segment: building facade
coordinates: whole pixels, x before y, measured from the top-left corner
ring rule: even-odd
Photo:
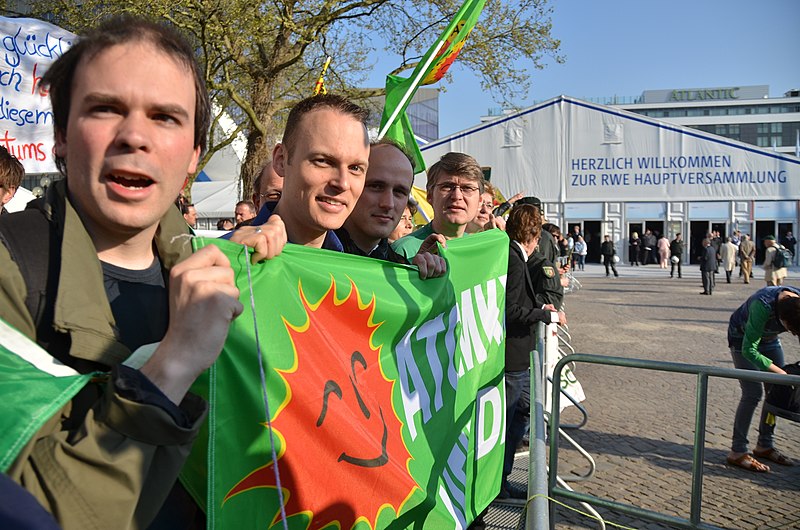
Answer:
[[[696,129],[782,153],[797,154],[800,140],[800,89],[787,91],[783,97],[769,98],[769,85],[754,86],[653,90],[645,90],[635,104],[620,104],[615,106],[646,116]]]
[[[677,125],[663,117],[651,117],[615,106],[602,105],[562,96],[517,112],[509,113],[421,148],[428,164],[449,150],[471,153],[484,166],[492,167],[491,179],[507,196],[521,191],[538,197],[544,202],[546,217],[566,231],[579,224],[589,243],[589,259],[599,260],[599,245],[605,233],[611,236],[622,259],[629,260],[627,243],[631,232],[664,234],[671,239],[680,231],[689,246],[683,261],[694,262],[702,240],[710,231],[718,231],[724,239],[736,230],[752,235],[759,243],[759,263],[764,253],[760,241],[766,235],[782,236],[789,230],[797,232],[800,195],[800,158],[771,147],[765,148],[706,132],[701,128],[710,124]],[[653,103],[638,103],[638,109],[656,112],[687,107],[691,102]],[[742,95],[742,91],[721,90],[714,97]],[[675,98],[698,98],[683,90]],[[704,108],[717,109],[724,104],[716,102]],[[783,119],[793,113],[773,113]],[[750,120],[763,114],[750,112]],[[798,100],[789,96],[790,103]]]

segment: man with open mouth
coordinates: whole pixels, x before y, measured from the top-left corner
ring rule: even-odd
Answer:
[[[188,392],[190,386],[219,356],[231,322],[242,310],[232,268],[224,254],[212,244],[192,254],[189,230],[174,202],[205,148],[211,108],[192,46],[174,29],[135,17],[112,18],[79,40],[49,68],[40,83],[48,89],[53,108],[56,163],[65,178],[48,188],[45,196],[23,212],[3,216],[0,227],[0,318],[40,345],[44,366],[63,364],[80,373],[102,372],[42,426],[18,454],[6,473],[35,497],[64,528],[148,528],[170,492],[208,410],[204,400]],[[256,247],[256,259],[273,257],[282,250],[287,234],[277,215],[257,234],[240,234],[236,240]],[[13,332],[1,323],[6,338]]]

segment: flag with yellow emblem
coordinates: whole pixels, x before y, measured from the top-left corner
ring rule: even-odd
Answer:
[[[390,138],[405,148],[415,159],[415,174],[424,171],[425,165],[406,112],[407,107],[419,86],[436,83],[443,77],[462,49],[466,39],[474,27],[485,4],[485,0],[466,0],[448,26],[418,64],[411,76],[407,78],[394,75],[387,76],[386,87],[386,101],[381,121],[379,137]]]

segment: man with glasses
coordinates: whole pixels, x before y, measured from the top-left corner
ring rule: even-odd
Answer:
[[[434,243],[425,240],[432,234],[439,234],[445,239],[455,239],[463,236],[469,222],[473,220],[478,212],[485,183],[481,167],[473,157],[463,153],[450,152],[446,154],[428,170],[427,197],[434,211],[434,218],[430,223],[393,243],[391,247],[409,261],[421,251],[435,251]]]
[[[281,197],[283,188],[283,179],[275,172],[271,159],[265,165],[259,175],[254,182],[253,187],[252,201],[256,208],[258,213],[263,205],[269,203],[277,203]]]

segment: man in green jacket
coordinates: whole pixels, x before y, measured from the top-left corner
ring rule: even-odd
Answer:
[[[229,261],[216,246],[208,246],[193,255],[187,227],[173,203],[205,148],[211,105],[190,45],[172,29],[136,18],[114,18],[77,42],[50,67],[41,82],[49,91],[53,108],[56,164],[66,178],[48,189],[46,197],[24,212],[4,216],[0,230],[0,317],[46,349],[50,356],[80,372],[107,371],[110,375],[88,385],[34,435],[7,472],[52,514],[63,528],[145,528],[153,520],[174,484],[207,410],[204,401],[188,392],[190,385],[219,355],[231,322],[242,310]],[[278,217],[256,234],[248,232],[245,243],[256,248],[256,259],[275,256],[286,242],[286,233]],[[35,237],[49,241],[37,255],[25,254]]]

